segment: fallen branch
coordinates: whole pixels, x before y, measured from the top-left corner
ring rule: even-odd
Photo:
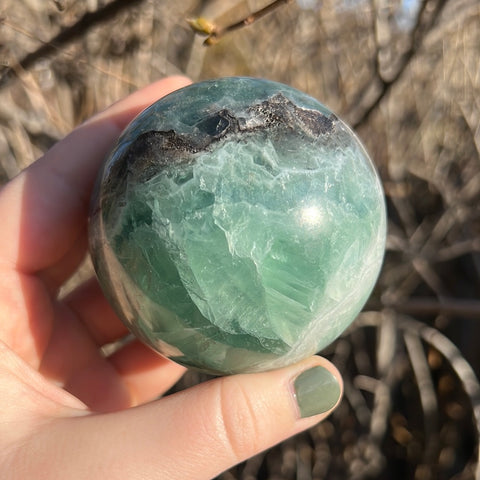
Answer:
[[[421,298],[410,298],[403,301],[397,301],[386,304],[382,304],[369,301],[366,308],[379,311],[385,308],[391,309],[397,312],[418,316],[431,315],[439,315],[439,314],[463,317],[465,318],[480,319],[480,301],[467,299],[445,298],[440,299],[420,297]]]

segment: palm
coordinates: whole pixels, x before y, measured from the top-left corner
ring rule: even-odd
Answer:
[[[128,406],[132,403],[131,394],[123,379],[121,369],[117,369],[115,358],[107,359],[101,354],[99,347],[108,340],[108,336],[119,336],[123,329],[100,296],[94,284],[90,282],[76,290],[63,301],[58,301],[49,284],[37,276],[6,271],[1,278],[8,283],[2,290],[1,308],[15,314],[3,315],[6,320],[2,326],[4,342],[32,367],[39,370],[46,379],[62,386],[92,408],[103,410],[112,410]],[[95,330],[95,318],[106,323],[101,329]],[[91,304],[81,304],[87,297]],[[21,288],[12,289],[11,285],[17,285]],[[23,305],[22,311],[18,310],[18,305]]]

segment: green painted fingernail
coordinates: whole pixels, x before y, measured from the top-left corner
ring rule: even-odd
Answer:
[[[323,367],[316,366],[301,373],[294,381],[294,388],[296,400],[299,407],[301,417],[304,418],[320,414],[328,411],[337,403],[341,394],[340,386],[336,377]]]

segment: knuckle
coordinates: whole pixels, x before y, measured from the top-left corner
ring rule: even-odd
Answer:
[[[222,434],[222,438],[233,459],[237,462],[249,457],[261,450],[261,418],[258,407],[253,401],[249,393],[242,384],[232,377],[227,377],[220,382],[219,403]]]

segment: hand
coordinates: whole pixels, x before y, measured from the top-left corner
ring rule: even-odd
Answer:
[[[126,330],[108,305],[95,279],[89,280],[64,298],[58,299],[59,289],[75,270],[86,254],[87,237],[86,228],[90,191],[100,163],[126,124],[144,108],[162,96],[189,83],[185,78],[171,77],[160,81],[124,99],[82,125],[0,190],[0,437],[0,479],[90,479],[128,480],[133,479],[209,479],[237,463],[324,419],[338,403],[342,388],[341,379],[335,367],[320,357],[313,357],[293,366],[271,372],[219,378],[153,402],[177,381],[185,369],[153,353],[150,349],[135,341],[106,358],[99,348],[127,334]]]

